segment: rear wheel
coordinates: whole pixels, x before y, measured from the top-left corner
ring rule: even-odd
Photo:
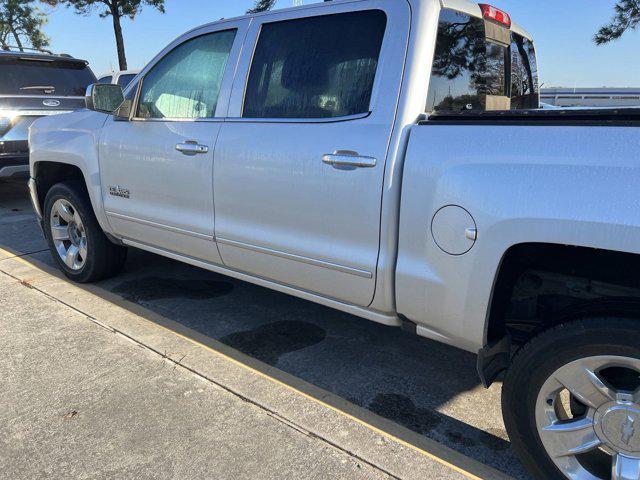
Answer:
[[[603,318],[579,321],[559,326],[536,337],[519,352],[506,376],[503,391],[503,413],[507,429],[515,449],[525,465],[538,479],[565,478],[576,480],[640,480],[640,332],[638,320],[631,319]]]
[[[53,186],[46,195],[44,210],[44,229],[46,238],[55,261],[67,277],[77,282],[88,283],[109,277],[120,271],[126,259],[126,248],[112,243],[100,228],[84,188],[79,183],[60,183]]]

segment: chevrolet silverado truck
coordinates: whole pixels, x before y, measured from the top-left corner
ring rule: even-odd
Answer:
[[[56,55],[49,52],[30,50],[24,51],[0,50],[0,181],[18,177],[28,178],[29,166],[28,129],[35,119],[44,116],[58,115],[76,110],[85,106],[84,96],[87,87],[96,80],[86,61],[73,58],[67,54]]]
[[[30,131],[31,197],[56,263],[72,281],[91,282],[113,275],[124,265],[127,247],[134,247],[286,293],[477,353],[480,378],[486,386],[503,374],[503,417],[512,442],[526,467],[537,478],[639,480],[640,471],[640,206],[638,201],[640,138],[638,110],[539,110],[535,47],[530,35],[494,6],[459,0],[340,0],[218,21],[190,31],[166,47],[123,92],[117,85],[93,85],[87,90],[87,110],[36,121]]]

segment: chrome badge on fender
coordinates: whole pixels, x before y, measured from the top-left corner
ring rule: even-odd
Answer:
[[[130,198],[130,193],[129,189],[123,187],[118,185],[114,185],[116,186],[109,186],[109,195],[125,198],[127,199]]]

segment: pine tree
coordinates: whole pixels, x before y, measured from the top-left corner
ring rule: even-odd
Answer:
[[[124,17],[133,20],[140,11],[143,5],[149,5],[164,13],[164,0],[40,0],[45,3],[53,6],[64,5],[75,9],[76,13],[82,15],[89,15],[94,9],[98,9],[100,18],[112,17],[113,24],[120,70],[127,70],[127,63],[124,42],[121,25],[121,19]]]
[[[599,45],[605,44],[620,38],[627,30],[635,30],[640,24],[640,0],[619,0],[614,7],[615,14],[611,22],[601,28],[594,38],[595,43]]]
[[[247,14],[249,14],[261,12],[269,10],[275,5],[276,1],[277,0],[256,0],[254,7],[248,10],[247,9]]]
[[[17,47],[20,51],[24,50],[26,44],[35,49],[41,49],[49,44],[49,39],[41,30],[42,26],[46,23],[46,15],[34,6],[32,1],[16,0],[0,0],[0,49],[7,50],[12,44]]]

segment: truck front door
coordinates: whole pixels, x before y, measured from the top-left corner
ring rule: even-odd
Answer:
[[[222,127],[216,149],[214,184],[216,219],[215,235],[223,261],[230,268],[356,305],[365,306],[372,302],[379,245],[381,201],[386,156],[398,100],[410,19],[408,3],[391,0],[379,0],[358,4],[342,4],[314,9],[276,13],[255,18],[250,28],[231,99],[230,116]]]
[[[191,32],[167,48],[160,58],[143,72],[130,119],[109,118],[103,129],[99,146],[100,166],[105,210],[114,232],[122,238],[219,264],[220,258],[214,242],[213,169],[215,142],[227,109],[235,65],[249,21],[242,20],[220,23]]]

